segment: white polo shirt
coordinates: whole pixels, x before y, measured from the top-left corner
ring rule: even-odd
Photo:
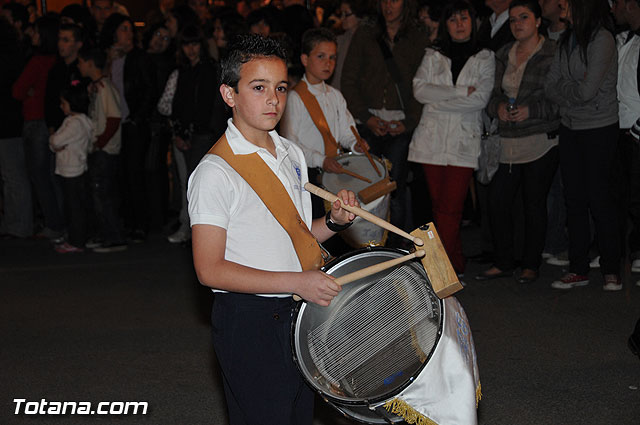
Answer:
[[[322,167],[325,157],[324,141],[320,132],[316,126],[298,93],[293,90],[288,93],[287,105],[280,124],[280,131],[283,136],[297,144],[303,150],[305,158],[309,167]],[[314,85],[309,84],[305,74],[302,80],[306,82],[309,92],[316,98],[329,126],[331,133],[340,146],[353,150],[356,139],[349,126],[355,126],[354,119],[348,110],[346,102],[342,94],[337,90],[324,82]]]
[[[188,207],[191,225],[200,224],[214,225],[227,230],[225,259],[243,265],[266,271],[301,271],[302,269],[290,238],[284,229],[276,220],[262,201],[245,180],[223,159],[215,155],[206,154],[190,177],[188,185]],[[304,222],[311,230],[312,218],[310,194],[304,189],[304,185],[308,180],[306,163],[302,151],[294,144],[278,135],[275,130],[269,133],[276,146],[277,159],[273,157],[266,149],[260,148],[245,139],[229,118],[226,136],[231,149],[236,154],[250,154],[256,152],[282,182]],[[292,294],[257,294],[267,296],[289,296]]]

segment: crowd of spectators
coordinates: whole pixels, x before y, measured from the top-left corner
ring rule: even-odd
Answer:
[[[521,284],[535,281],[543,258],[570,271],[552,286],[565,290],[588,283],[588,268],[601,266],[607,290],[621,290],[621,257],[627,256],[634,272],[640,272],[639,158],[637,141],[640,101],[638,71],[640,10],[637,0],[477,0],[410,0],[256,1],[162,0],[138,22],[129,17],[125,6],[111,0],[93,0],[89,6],[73,4],[41,16],[31,2],[5,2],[0,19],[0,173],[2,187],[0,233],[5,237],[38,237],[50,239],[60,254],[88,250],[104,253],[125,250],[129,243],[143,243],[150,232],[166,232],[170,243],[186,242],[191,238],[185,191],[189,175],[224,130],[230,114],[219,96],[219,62],[235,34],[254,33],[279,39],[289,52],[290,87],[303,77],[301,39],[306,30],[322,26],[337,34],[336,69],[329,83],[341,92],[371,152],[391,160],[391,176],[398,184],[391,201],[390,222],[408,231],[422,223],[413,206],[426,200],[456,272],[464,275],[465,263],[459,232],[464,215],[481,221],[484,253],[477,260],[491,260],[491,267],[475,278],[482,281],[514,275]],[[501,141],[499,165],[491,183],[481,184],[473,179],[481,147],[493,127]],[[389,245],[402,246],[399,240],[390,238]]]

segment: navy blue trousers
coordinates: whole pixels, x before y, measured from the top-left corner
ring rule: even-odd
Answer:
[[[212,317],[213,344],[221,369],[231,425],[311,425],[313,418],[313,392],[306,384],[294,364],[290,340],[292,313],[294,303],[292,298],[267,298],[247,294],[227,293],[215,293]]]

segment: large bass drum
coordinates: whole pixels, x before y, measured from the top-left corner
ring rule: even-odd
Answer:
[[[403,418],[387,411],[383,405],[411,384],[429,361],[441,337],[444,310],[442,302],[435,294],[420,261],[412,261],[345,285],[329,307],[322,307],[315,304],[301,302],[296,309],[292,327],[292,343],[295,362],[306,381],[328,402],[345,415],[361,422],[374,424],[402,422]],[[407,255],[401,250],[372,247],[350,253],[327,265],[324,271],[336,277],[385,261]]]

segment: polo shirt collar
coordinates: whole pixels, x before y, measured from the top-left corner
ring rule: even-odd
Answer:
[[[234,154],[239,155],[245,155],[262,152],[271,157],[273,156],[265,149],[257,146],[247,140],[233,123],[233,119],[229,118],[227,122],[228,126],[225,134],[230,147]],[[276,131],[272,129],[269,134],[274,142],[276,149],[278,163],[288,155],[289,145],[285,140],[281,139]]]
[[[307,85],[308,88],[311,93],[315,95],[315,96],[324,94],[327,92],[327,88],[324,81],[318,84],[313,85],[308,81],[306,77],[306,73],[305,73],[302,79]]]

